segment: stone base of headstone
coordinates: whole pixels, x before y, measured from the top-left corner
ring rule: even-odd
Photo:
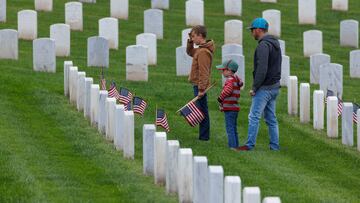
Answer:
[[[124,105],[120,104],[122,105],[116,105],[115,118],[115,131],[114,144],[116,149],[119,150],[123,150],[124,146],[124,140],[125,122],[125,112]],[[143,158],[145,158],[144,156]]]
[[[331,97],[327,97],[327,136],[331,138],[337,138],[338,136],[338,98],[335,96],[329,96]]]
[[[84,111],[84,117],[88,118],[89,120],[91,117],[91,87],[93,83],[93,78],[85,78],[85,94]]]
[[[259,203],[261,202],[261,198],[260,189],[259,187],[245,187],[243,190],[243,203]]]
[[[300,86],[300,122],[305,123],[311,122],[310,121],[310,84],[308,83],[301,83]]]
[[[73,65],[72,61],[64,61],[64,67],[63,71],[64,75],[64,94],[65,96],[69,96],[69,70],[72,65],[73,67]]]
[[[192,202],[193,200],[193,159],[192,150],[188,148],[180,148],[178,154],[178,176],[177,181],[178,179],[178,194],[179,202]]]
[[[354,145],[353,124],[353,104],[348,102],[344,102],[343,104],[342,117],[342,144],[350,146],[352,146]]]
[[[324,129],[324,92],[321,90],[315,90],[313,94],[313,128],[317,130],[321,130]]]
[[[173,194],[177,193],[177,188],[178,184],[177,177],[178,164],[177,161],[178,153],[180,146],[179,141],[175,140],[169,140],[167,141],[166,152],[166,190],[167,194]]]
[[[219,203],[223,202],[224,194],[224,174],[223,167],[221,166],[209,166],[208,171],[208,184],[209,188],[208,189],[209,199],[209,203]]]
[[[125,120],[125,126],[128,126],[125,128],[124,145],[124,157],[128,159],[134,159],[135,154],[134,137],[134,115],[133,111],[125,111],[125,116],[124,114]]]
[[[241,180],[239,176],[226,176],[224,182],[224,203],[236,203],[234,202],[240,203],[241,201]]]
[[[297,115],[298,113],[298,78],[295,76],[289,76],[288,79],[288,114],[291,115]]]
[[[98,117],[99,99],[99,94],[100,88],[98,84],[92,84],[91,87],[91,96],[90,107],[91,115],[90,113],[91,118],[91,122],[92,126],[97,127],[98,123]]]
[[[208,178],[208,161],[206,157],[204,156],[194,156],[193,161],[193,203],[209,202]]]
[[[155,184],[162,185],[164,185],[166,180],[166,147],[167,137],[165,132],[157,132],[155,133],[154,146],[154,180]]]
[[[146,175],[150,176],[154,175],[154,145],[155,133],[156,129],[155,125],[151,124],[145,124],[143,127],[143,173]]]
[[[84,102],[85,80],[86,73],[84,72],[78,72],[77,85],[77,96],[76,103],[77,109],[78,111],[82,111],[84,106]]]

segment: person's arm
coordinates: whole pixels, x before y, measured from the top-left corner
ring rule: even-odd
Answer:
[[[230,97],[233,91],[233,84],[232,86],[233,81],[231,80],[227,80],[219,97],[218,98],[218,102],[221,103],[223,102],[225,98]]]
[[[198,56],[199,74],[199,81],[198,86],[199,92],[205,93],[204,92],[205,90],[208,86],[210,78],[211,60],[211,54],[206,51],[201,51]]]
[[[195,52],[194,44],[192,40],[191,42],[191,39],[188,39],[187,42],[187,47],[186,51],[189,56],[193,57],[193,56]]]
[[[252,90],[255,92],[260,88],[264,81],[265,80],[268,68],[269,51],[269,46],[265,43],[260,43],[256,51],[257,57],[255,62],[257,68],[254,77],[253,85]]]

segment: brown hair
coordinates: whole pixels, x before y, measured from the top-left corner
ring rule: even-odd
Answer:
[[[191,31],[191,33],[195,33],[197,35],[202,35],[203,38],[206,38],[207,36],[207,31],[206,27],[201,25],[196,25],[198,26],[194,26]]]

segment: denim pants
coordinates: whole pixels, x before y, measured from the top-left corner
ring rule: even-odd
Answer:
[[[253,95],[251,109],[249,115],[248,138],[246,145],[251,149],[255,146],[259,127],[259,122],[263,114],[268,128],[270,140],[270,149],[275,150],[280,150],[279,143],[279,131],[278,124],[275,111],[276,111],[276,98],[279,93],[279,87],[274,89],[266,90],[259,89],[256,93],[254,97]]]
[[[224,111],[225,117],[225,121],[226,129],[228,140],[228,146],[231,148],[236,148],[239,146],[238,139],[237,126],[237,122],[238,112],[236,111]]]
[[[205,94],[202,98],[197,100],[198,105],[199,105],[201,111],[203,112],[205,117],[204,120],[200,123],[199,128],[199,139],[202,140],[209,140],[210,138],[210,123],[208,110],[207,99],[207,95]],[[198,94],[198,86],[193,86],[194,96],[197,96]]]

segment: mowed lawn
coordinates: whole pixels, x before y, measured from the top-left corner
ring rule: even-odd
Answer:
[[[243,186],[260,186],[262,196],[280,196],[283,202],[360,202],[360,154],[355,147],[342,146],[340,139],[327,139],[325,131],[314,131],[311,124],[300,124],[298,117],[287,116],[287,89],[282,87],[277,109],[280,129],[281,152],[271,152],[268,148],[268,137],[266,125],[262,121],[255,151],[236,153],[228,149],[223,114],[218,111],[216,98],[221,90],[219,85],[209,92],[209,100],[211,123],[211,142],[201,142],[197,140],[197,129],[189,126],[175,111],[192,98],[192,89],[186,77],[176,77],[175,62],[175,48],[181,45],[181,31],[186,28],[185,21],[185,0],[170,0],[170,10],[164,11],[164,40],[158,40],[158,66],[149,66],[149,82],[133,82],[125,81],[125,47],[134,44],[136,35],[143,32],[143,11],[150,8],[150,1],[140,0],[130,0],[130,12],[128,21],[120,20],[119,50],[111,50],[110,68],[104,72],[108,81],[114,80],[118,85],[129,88],[133,93],[146,99],[149,105],[144,117],[136,116],[135,123],[136,151],[135,160],[122,159],[122,153],[115,150],[112,144],[107,142],[69,102],[63,95],[63,60],[70,60],[98,83],[100,70],[86,67],[87,37],[98,35],[98,19],[109,16],[109,0],[98,0],[96,4],[83,4],[84,22],[84,32],[71,32],[71,58],[57,58],[57,74],[33,72],[32,67],[32,42],[19,40],[19,61],[0,60],[1,73],[0,78],[0,202],[177,202],[176,197],[166,196],[164,187],[153,185],[153,178],[142,176],[142,124],[154,123],[156,106],[164,108],[167,112],[171,130],[167,139],[178,139],[183,147],[191,147],[194,155],[207,155],[210,165],[222,165],[226,175],[240,175]],[[282,39],[286,41],[286,55],[290,56],[291,64],[291,75],[297,75],[300,82],[309,82],[309,59],[303,57],[302,33],[307,30],[316,29],[323,31],[324,53],[330,54],[332,62],[344,65],[344,101],[360,101],[359,79],[349,78],[349,51],[353,49],[339,46],[339,24],[342,19],[353,19],[360,20],[360,1],[350,0],[348,12],[331,11],[331,0],[317,0],[317,26],[298,25],[297,10],[297,0],[281,0],[276,4],[261,3],[257,0],[243,0],[243,15],[239,17],[224,16],[223,0],[206,0],[205,5],[205,23],[208,27],[209,37],[215,40],[217,47],[214,60],[214,65],[221,62],[221,47],[223,43],[224,22],[229,19],[241,19],[246,27],[256,17],[261,16],[263,9],[279,9],[282,13]],[[243,35],[244,54],[246,58],[246,87],[240,100],[241,110],[239,114],[238,125],[241,143],[245,143],[248,123],[247,117],[252,100],[247,94],[252,81],[252,68],[253,52],[257,44],[245,29]],[[48,37],[50,24],[64,23],[64,0],[55,0],[53,13],[38,12],[38,29],[39,37]],[[8,22],[0,24],[0,29],[9,28],[17,29],[17,12],[23,9],[34,9],[33,0],[8,0]],[[220,74],[213,68],[212,81],[220,82]],[[318,85],[311,85],[311,91],[318,89]]]

